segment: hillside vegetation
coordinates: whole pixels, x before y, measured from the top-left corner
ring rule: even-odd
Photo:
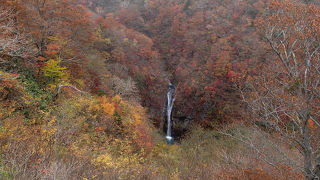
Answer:
[[[320,3],[316,0],[121,0],[1,0],[0,5],[0,179],[56,179],[60,180],[119,179],[217,179],[226,180],[319,179],[320,173]],[[165,140],[167,125],[165,114],[169,81],[175,85],[172,134],[175,140],[174,145],[168,145]]]

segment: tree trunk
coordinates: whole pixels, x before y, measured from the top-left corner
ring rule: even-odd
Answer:
[[[316,160],[316,165],[314,169],[314,172],[313,172],[316,177],[315,178],[315,179],[318,178],[318,180],[320,179],[320,156],[319,154]]]
[[[304,166],[305,176],[306,180],[314,180],[315,178],[315,177],[312,170],[312,148],[310,142],[310,134],[308,126],[308,121],[310,117],[310,115],[309,110],[308,110],[304,108],[300,111],[300,117],[303,123],[302,130],[302,142],[304,147],[303,151],[304,159]]]

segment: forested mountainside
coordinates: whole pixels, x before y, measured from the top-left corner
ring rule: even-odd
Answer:
[[[121,39],[127,39],[130,46],[125,46],[124,42],[119,42],[118,46],[108,51],[112,55],[116,54],[112,61],[125,66],[137,81],[142,83],[138,85],[142,99],[142,104],[150,108],[156,121],[162,121],[161,108],[165,102],[163,96],[166,90],[164,86],[170,81],[177,85],[178,90],[174,117],[194,119],[201,123],[205,123],[209,126],[215,122],[226,122],[229,117],[240,118],[240,97],[234,86],[235,79],[242,75],[246,75],[251,69],[247,68],[269,56],[265,43],[259,41],[261,37],[256,30],[254,23],[256,16],[261,14],[267,5],[265,1],[256,1],[252,2],[240,1],[156,1],[146,2],[142,1],[126,2],[119,2],[101,1],[88,3],[90,8],[101,15],[98,21],[104,29],[106,37],[121,36]],[[114,27],[111,23],[117,23],[122,31]],[[131,52],[136,47],[140,52]],[[102,21],[101,17],[105,17],[105,21]],[[117,57],[123,52],[121,58]],[[110,10],[110,6],[115,7]]]
[[[199,179],[266,179],[303,179],[314,180],[320,178],[320,2],[316,0],[13,0],[0,0],[0,179]],[[171,124],[172,119],[172,135],[174,142],[166,142],[166,133]],[[169,105],[173,105],[172,115],[167,113]]]

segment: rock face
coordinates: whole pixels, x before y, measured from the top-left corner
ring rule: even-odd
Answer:
[[[190,129],[190,127],[192,123],[192,118],[190,117],[181,116],[181,117],[176,116],[172,116],[171,121],[171,136],[177,141],[179,141]],[[167,133],[167,119],[165,115],[163,127],[163,132],[166,133]]]
[[[190,129],[191,121],[192,121],[190,117],[173,117],[172,127],[173,137],[176,137],[178,139],[182,138],[186,132]]]

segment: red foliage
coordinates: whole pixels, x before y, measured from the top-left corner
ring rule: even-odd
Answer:
[[[98,24],[103,24],[104,20],[105,19],[101,16],[99,16],[95,19],[95,23]]]
[[[237,75],[233,70],[229,70],[228,73],[228,77],[229,79],[233,79],[233,78],[237,77]]]

